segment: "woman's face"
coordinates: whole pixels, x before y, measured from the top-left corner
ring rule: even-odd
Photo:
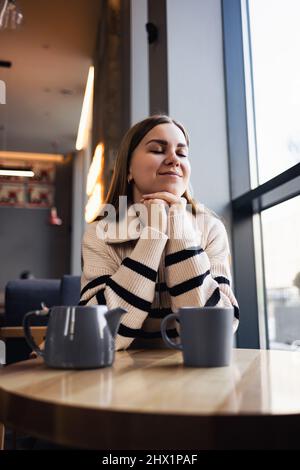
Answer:
[[[130,164],[129,172],[129,176],[132,180],[134,202],[139,202],[142,195],[156,192],[165,191],[169,192],[179,197],[183,195],[188,186],[191,170],[188,155],[188,149],[184,134],[174,123],[164,123],[156,126],[147,133],[133,152]]]

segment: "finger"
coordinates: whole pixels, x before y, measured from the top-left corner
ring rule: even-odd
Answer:
[[[169,207],[168,203],[164,200],[156,198],[152,198],[154,199],[150,199],[147,201],[144,202],[147,203],[148,201],[148,205],[156,204],[161,205],[163,205]]]
[[[153,210],[151,208],[153,205],[154,207],[158,206],[157,209],[160,210],[164,209],[164,210],[168,211],[169,209],[169,205],[166,201],[159,199],[152,199],[144,202],[147,210],[149,211]]]
[[[178,201],[178,197],[177,197],[173,194],[166,191],[162,191],[160,192],[145,194],[144,194],[141,196],[145,199],[149,199],[158,198],[166,200],[169,203],[174,203]]]
[[[146,203],[146,201],[154,201],[158,202],[156,201],[162,202],[162,201],[169,206],[175,202],[171,201],[170,201],[164,198],[165,199],[161,198],[153,197],[152,198],[148,197],[150,198],[145,198],[143,202],[144,203]]]

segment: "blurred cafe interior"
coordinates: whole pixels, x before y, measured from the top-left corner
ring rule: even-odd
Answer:
[[[31,351],[24,337],[22,322],[26,312],[46,306],[79,304],[82,264],[81,242],[86,227],[94,221],[105,198],[112,178],[116,156],[123,135],[133,124],[153,114],[163,113],[183,123],[190,136],[191,183],[195,198],[216,213],[224,224],[229,238],[233,289],[240,308],[240,325],[234,337],[234,348],[252,351],[269,350],[275,354],[300,353],[300,67],[297,59],[300,51],[300,0],[26,0],[0,0],[0,344],[1,372],[31,358]],[[10,429],[14,422],[7,419],[6,447],[26,445]],[[42,341],[45,334],[43,317],[34,321],[36,341]],[[20,426],[28,434],[47,439],[49,434]],[[72,441],[60,438],[56,442],[72,446]],[[282,370],[275,378],[280,382],[286,380]],[[283,390],[284,399],[289,400],[288,392]],[[5,419],[0,405],[0,421]]]

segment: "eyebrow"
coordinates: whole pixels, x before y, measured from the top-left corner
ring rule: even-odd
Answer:
[[[159,139],[152,139],[146,143],[146,145],[152,142],[155,142],[160,144],[163,145],[167,146],[168,144],[169,143],[165,140]],[[177,146],[178,147],[184,147],[188,148],[187,144],[182,143],[178,143]]]

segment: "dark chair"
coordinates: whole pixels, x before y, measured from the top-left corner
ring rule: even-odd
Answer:
[[[80,281],[80,276],[64,275],[61,280],[60,291],[60,305],[78,305],[80,298],[80,288],[81,290]]]
[[[5,293],[5,308],[4,321],[6,326],[17,326],[22,325],[22,319],[26,312],[40,308],[43,301],[48,307],[60,304],[60,292],[61,280],[57,279],[19,279],[17,280],[9,281],[6,286]],[[33,324],[38,325],[45,325],[45,318],[40,318],[36,317]]]

